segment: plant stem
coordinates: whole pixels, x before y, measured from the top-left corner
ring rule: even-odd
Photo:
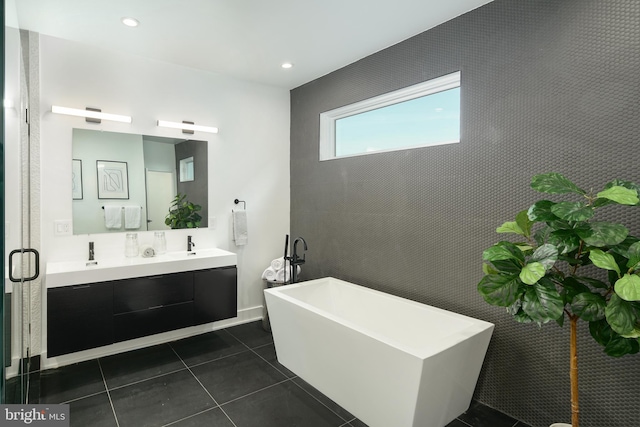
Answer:
[[[579,427],[579,410],[578,375],[577,343],[577,322],[579,317],[575,315],[570,315],[570,372],[571,394],[572,427]]]

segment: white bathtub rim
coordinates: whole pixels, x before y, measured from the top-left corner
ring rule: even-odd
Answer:
[[[273,295],[273,297],[280,298],[290,303],[304,308],[312,312],[357,331],[393,347],[397,348],[422,360],[438,355],[444,350],[464,341],[468,337],[487,331],[491,334],[495,324],[458,313],[397,296],[332,277],[325,277],[273,288],[265,289],[264,292]],[[332,281],[347,286],[356,287],[363,292],[382,294],[386,297],[423,308],[426,307],[449,315],[453,314],[469,321],[469,326],[456,332],[456,333],[433,342],[428,348],[417,348],[395,340],[391,337],[373,331],[300,300],[286,294],[287,290],[308,286],[328,281]]]

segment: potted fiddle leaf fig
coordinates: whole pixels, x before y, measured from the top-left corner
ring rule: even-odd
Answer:
[[[178,193],[171,203],[169,210],[169,212],[165,218],[165,225],[166,225],[173,229],[196,228],[200,225],[202,218],[198,213],[202,208],[201,206],[188,201],[186,195]]]
[[[553,321],[562,326],[567,318],[570,325],[570,368],[572,427],[579,427],[578,376],[577,353],[577,321],[582,320],[588,322],[591,335],[597,343],[603,346],[605,354],[615,357],[638,353],[640,332],[640,239],[632,236],[623,224],[604,220],[597,217],[613,205],[638,206],[640,186],[628,181],[615,180],[605,185],[601,192],[584,191],[560,173],[549,173],[534,176],[530,184],[533,189],[542,193],[571,195],[571,199],[562,201],[541,200],[516,215],[515,221],[505,222],[495,231],[515,235],[514,239],[500,241],[483,252],[483,270],[485,274],[477,289],[488,304],[505,307],[517,322],[542,324]]]

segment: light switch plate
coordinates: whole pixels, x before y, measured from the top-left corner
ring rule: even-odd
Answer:
[[[54,234],[57,236],[72,235],[72,221],[70,220],[55,220],[54,223]]]
[[[208,228],[211,230],[215,230],[216,228],[216,217],[214,216],[209,216],[208,219]]]

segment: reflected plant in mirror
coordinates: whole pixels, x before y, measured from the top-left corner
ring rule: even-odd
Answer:
[[[202,207],[187,200],[186,195],[178,194],[174,199],[165,220],[166,225],[173,229],[196,228],[200,226],[202,216],[197,212],[201,211]]]
[[[203,141],[111,132],[88,129],[73,129],[72,150],[72,158],[76,160],[75,164],[81,167],[82,182],[76,181],[82,188],[76,188],[76,192],[82,191],[83,197],[72,200],[73,206],[73,234],[92,234],[113,232],[166,230],[173,228],[166,221],[167,213],[175,203],[178,196],[182,195],[195,206],[199,206],[198,214],[200,218],[196,227],[207,227],[208,209],[208,142]],[[127,163],[129,191],[127,199],[110,199],[98,198],[98,175],[96,169],[96,160]],[[124,206],[140,206],[140,219],[132,223],[127,221]],[[191,179],[184,181],[180,179],[180,166],[190,162],[187,168],[192,174]],[[120,216],[117,209],[108,209],[111,217],[107,218],[105,206],[112,207],[122,207]]]

